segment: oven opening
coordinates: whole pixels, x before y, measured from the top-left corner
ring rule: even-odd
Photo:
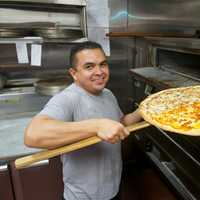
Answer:
[[[184,75],[193,78],[191,79],[196,79],[200,80],[200,52],[192,50],[176,49],[171,49],[159,48],[157,49],[156,64],[158,66],[160,66],[164,68]]]

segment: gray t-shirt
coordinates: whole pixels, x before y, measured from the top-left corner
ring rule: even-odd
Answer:
[[[117,194],[119,187],[121,176],[122,167],[121,154],[121,143],[113,144],[106,142],[102,142],[67,154],[62,155],[63,169],[64,193],[65,200],[108,200],[112,198]],[[114,120],[119,121],[123,114],[120,109],[116,99],[110,90],[104,89],[100,95],[92,95],[74,83],[60,93],[56,95],[49,101],[45,107],[39,114],[44,114],[56,119],[64,121],[78,121],[95,118],[108,118]]]

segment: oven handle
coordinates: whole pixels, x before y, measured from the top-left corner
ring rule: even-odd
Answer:
[[[191,193],[183,184],[180,180],[174,173],[172,170],[173,170],[174,166],[172,162],[161,161],[151,152],[146,152],[148,156],[159,169],[166,177],[169,181],[176,189],[181,196],[186,200],[197,200]]]

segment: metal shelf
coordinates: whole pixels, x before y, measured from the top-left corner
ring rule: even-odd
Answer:
[[[53,4],[71,5],[84,6],[86,5],[86,0],[66,0],[68,1],[64,0],[31,0],[27,1],[23,0],[10,0],[9,2],[7,1],[1,1],[1,4],[9,5],[13,4],[11,5],[17,5],[18,3],[23,2],[23,3],[26,2],[30,4],[31,3],[37,3],[41,4],[40,3],[50,4],[54,5]]]
[[[0,44],[11,44],[19,42],[23,42],[28,44],[29,43],[43,43],[43,38],[39,37],[25,37],[23,38],[0,38]]]
[[[50,43],[76,43],[83,42],[88,40],[89,39],[85,37],[76,39],[58,39],[60,38],[55,39],[51,39],[39,37],[26,37],[22,38],[0,38],[0,44],[16,44],[18,42],[23,42],[27,44],[32,44],[37,43],[35,44]]]

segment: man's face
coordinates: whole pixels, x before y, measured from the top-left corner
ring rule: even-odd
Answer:
[[[104,88],[109,79],[109,70],[107,61],[105,56],[101,49],[96,48],[98,49],[89,49],[83,50],[77,53],[76,56],[76,65],[75,67],[70,69],[70,73],[72,76],[76,84],[77,84],[89,92],[93,94],[99,94]]]

